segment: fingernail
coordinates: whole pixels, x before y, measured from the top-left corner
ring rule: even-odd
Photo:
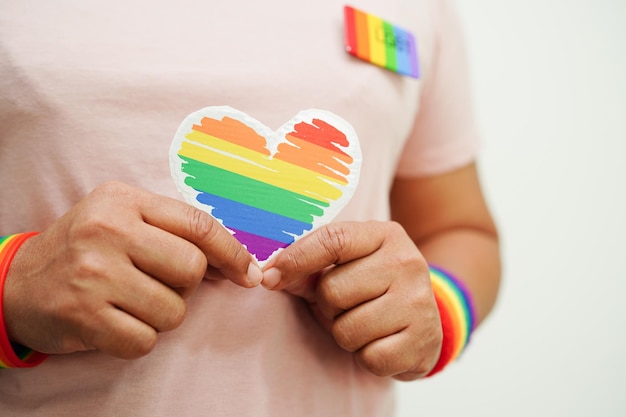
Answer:
[[[262,283],[263,287],[268,289],[272,289],[276,287],[280,284],[282,275],[280,271],[276,268],[270,268],[263,273],[263,279]]]
[[[247,270],[248,282],[249,286],[255,287],[259,285],[262,281],[264,277],[262,272],[258,265],[254,264],[256,263],[251,262]]]

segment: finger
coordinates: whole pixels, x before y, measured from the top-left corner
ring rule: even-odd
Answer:
[[[116,280],[116,285],[110,289],[109,303],[147,324],[159,332],[171,330],[178,327],[184,319],[186,311],[186,305],[183,299],[177,292],[129,265],[125,268],[121,266],[115,273],[124,279]]]
[[[136,267],[148,275],[156,278],[166,285],[174,289],[184,297],[189,296],[199,284],[207,270],[207,259],[203,252],[193,244],[186,240],[146,223],[141,223],[132,234],[126,251],[132,262]],[[149,247],[144,242],[150,242]]]
[[[315,288],[315,299],[322,314],[329,319],[333,319],[343,312],[368,301],[373,300],[385,294],[389,290],[393,276],[389,276],[389,268],[377,262],[373,262],[368,258],[362,258],[355,261],[332,268],[320,277]],[[291,293],[291,287],[286,288]]]
[[[148,223],[168,231],[189,241],[194,244],[205,254],[208,264],[218,269],[228,279],[239,285],[246,287],[254,287],[262,281],[262,274],[252,255],[216,220],[208,214],[180,201],[161,196],[151,194],[146,196],[141,210],[144,220]]]
[[[89,329],[83,337],[86,346],[91,346],[103,352],[119,358],[128,359],[134,359],[144,356],[153,350],[158,338],[157,333],[152,327],[120,310],[111,307],[104,309],[98,317],[94,317],[93,323],[87,328]]]
[[[417,377],[425,376],[435,364],[429,351],[421,348],[422,342],[415,338],[407,329],[398,333],[373,341],[355,353],[355,360],[363,369],[381,377],[387,377],[411,372]]]
[[[302,239],[297,241],[282,251],[266,266],[263,278],[263,284],[266,288],[275,289],[283,289],[303,280],[326,267],[345,263],[368,255],[376,251],[382,244],[385,238],[383,223],[377,222],[361,223],[357,222],[343,222],[329,224],[314,231]]]
[[[354,352],[361,349],[368,344],[376,340],[387,337],[402,331],[407,328],[410,324],[408,320],[409,315],[401,309],[395,309],[384,296],[375,300],[364,303],[340,315],[334,322],[331,332],[338,345],[349,352]]]

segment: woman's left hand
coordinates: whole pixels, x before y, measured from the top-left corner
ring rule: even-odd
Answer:
[[[308,301],[315,316],[322,326],[329,330],[340,347],[355,354],[356,360],[362,368],[378,376],[392,376],[399,380],[410,380],[426,376],[438,361],[442,340],[441,322],[431,286],[428,264],[406,232],[397,222],[340,222],[321,227],[280,252],[265,268],[263,285],[274,290],[285,290]]]

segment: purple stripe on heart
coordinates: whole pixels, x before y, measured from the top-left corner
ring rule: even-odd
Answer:
[[[244,245],[256,256],[258,261],[265,261],[278,249],[287,247],[290,243],[281,242],[239,230],[231,229],[234,233],[235,238]]]

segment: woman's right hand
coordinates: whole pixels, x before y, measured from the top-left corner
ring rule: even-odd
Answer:
[[[32,349],[45,353],[59,354],[90,350],[98,350],[120,358],[136,358],[148,354],[155,346],[158,333],[177,328],[183,321],[186,310],[185,298],[192,294],[205,275],[207,268],[216,269],[226,278],[243,287],[254,287],[260,283],[262,274],[253,258],[233,236],[208,214],[180,201],[151,193],[122,183],[112,182],[103,184],[85,197],[42,233],[27,240],[17,252],[6,279],[3,300],[5,322],[10,339]]]

